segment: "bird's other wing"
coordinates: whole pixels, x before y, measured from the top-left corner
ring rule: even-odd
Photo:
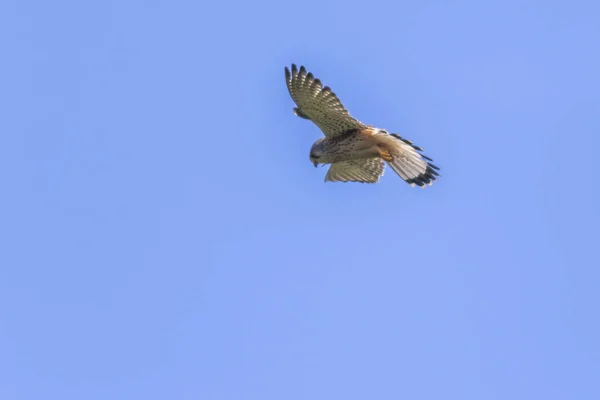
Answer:
[[[292,98],[298,107],[294,108],[295,114],[302,118],[311,120],[321,129],[326,137],[332,137],[353,129],[365,128],[366,125],[352,117],[335,94],[328,86],[323,87],[319,79],[317,79],[302,66],[298,69],[296,65],[292,64],[291,71],[285,66],[285,75],[287,87]]]
[[[332,163],[325,178],[325,182],[350,182],[373,183],[377,183],[382,175],[383,175],[385,164],[379,157],[363,159],[351,160]]]

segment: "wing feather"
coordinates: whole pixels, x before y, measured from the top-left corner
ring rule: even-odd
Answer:
[[[304,66],[299,67],[292,63],[291,70],[285,67],[285,73],[286,83],[290,94],[297,106],[294,111],[298,116],[310,120],[318,126],[323,132],[326,137],[332,137],[353,129],[366,128],[365,124],[352,117],[336,95],[329,87],[323,85],[319,79],[316,79],[312,73],[308,72]]]
[[[373,183],[377,183],[382,175],[383,175],[385,164],[380,158],[368,158],[366,159],[361,159],[344,161],[332,163],[325,178],[325,182],[350,182]]]

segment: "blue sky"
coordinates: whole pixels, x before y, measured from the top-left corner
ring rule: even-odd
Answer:
[[[600,354],[598,225],[600,197],[595,169],[600,133],[600,5],[593,1],[313,1],[294,2],[102,1],[5,1],[0,6],[1,77],[0,196],[0,399],[258,399],[262,400],[331,399],[599,399]],[[410,187],[388,170],[379,185],[324,184],[325,168],[314,169],[308,158],[310,146],[321,134],[313,124],[294,116],[284,81],[284,65],[302,64],[333,89],[356,118],[412,139],[442,168],[440,181],[426,190]]]

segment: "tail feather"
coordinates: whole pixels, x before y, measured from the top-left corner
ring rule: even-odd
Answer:
[[[404,180],[412,186],[426,187],[426,184],[430,186],[437,180],[439,168],[432,163],[432,159],[424,155],[419,153],[423,151],[420,147],[413,145],[411,141],[407,140],[396,134],[391,134],[390,140],[393,136],[394,143],[391,143],[394,150],[392,152],[393,160],[388,163],[391,168]]]

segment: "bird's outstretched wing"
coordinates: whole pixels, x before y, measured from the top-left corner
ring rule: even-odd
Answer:
[[[360,159],[344,161],[332,163],[325,178],[325,182],[352,182],[373,183],[377,183],[383,174],[385,165],[382,159],[378,158],[368,158],[366,159]]]
[[[295,114],[302,118],[311,120],[321,129],[326,137],[332,137],[353,129],[365,128],[366,125],[352,117],[335,94],[328,86],[323,87],[319,79],[314,78],[313,73],[308,73],[304,66],[301,66],[299,70],[296,65],[292,64],[291,71],[285,66],[285,75],[287,87],[292,98],[298,107],[294,108]]]

